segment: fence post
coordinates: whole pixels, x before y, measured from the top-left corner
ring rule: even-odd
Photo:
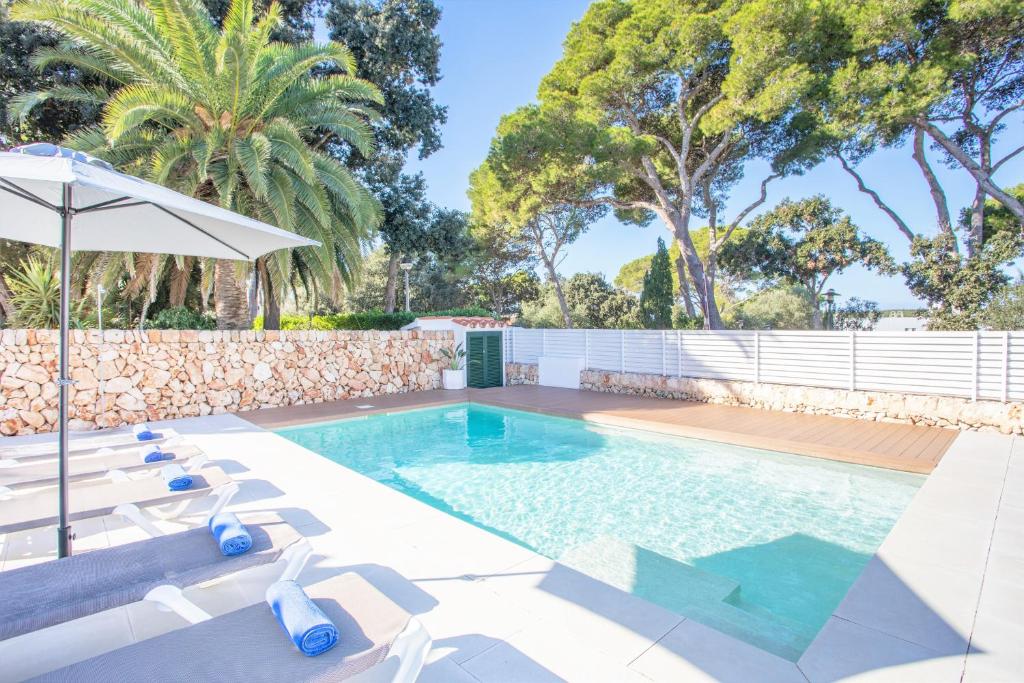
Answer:
[[[683,377],[682,354],[682,334],[681,330],[677,330],[677,374],[679,377]]]
[[[760,384],[760,333],[755,330],[754,337],[755,344],[754,363],[755,374],[754,378],[755,384]]]
[[[620,374],[625,374],[625,331],[620,329]]]
[[[1009,332],[1004,330],[1003,335],[1002,381],[1002,402],[1008,402],[1009,386]]]
[[[516,357],[515,330],[517,328],[511,327],[509,330],[509,335],[511,350],[511,363],[517,363]]]
[[[661,375],[666,377],[667,373],[666,350],[666,333],[663,329],[661,332]]]
[[[590,341],[590,330],[585,328],[584,332],[585,354],[584,365],[584,369],[589,369],[590,361],[589,363]]]
[[[979,393],[980,349],[979,350],[980,340],[980,333],[977,331],[973,331],[973,356],[972,360],[973,364],[972,389],[971,401],[977,401]]]
[[[849,336],[849,380],[848,384],[850,392],[856,390],[856,331],[850,331]]]
[[[540,356],[545,356],[546,346],[547,329],[543,327],[542,332]]]

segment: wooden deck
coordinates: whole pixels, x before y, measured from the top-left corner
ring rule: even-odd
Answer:
[[[260,426],[270,429],[293,425],[470,401],[488,405],[582,419],[604,425],[643,429],[660,433],[697,438],[917,473],[930,473],[957,435],[954,430],[708,404],[536,386],[514,386],[483,390],[418,392],[362,399],[260,410],[239,415]]]

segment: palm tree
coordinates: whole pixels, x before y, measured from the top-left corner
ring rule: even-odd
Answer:
[[[49,98],[103,103],[100,125],[77,132],[64,142],[68,145],[108,159],[123,170],[143,176],[177,190],[318,240],[323,246],[297,255],[322,292],[337,294],[359,269],[364,244],[379,222],[380,205],[343,165],[322,150],[326,142],[353,146],[365,155],[372,152],[371,104],[383,101],[375,86],[350,75],[356,70],[351,52],[341,44],[287,44],[271,42],[270,35],[282,18],[276,2],[257,18],[251,0],[233,0],[219,31],[200,0],[28,0],[13,6],[13,19],[43,22],[68,37],[67,44],[35,54],[36,65],[63,64],[98,75],[111,86],[108,90],[65,87],[24,95],[12,107],[23,112]],[[242,328],[250,323],[245,283],[248,265],[218,260],[214,267],[214,294],[219,327]],[[256,265],[268,311],[292,281],[293,255],[285,251],[266,256]]]

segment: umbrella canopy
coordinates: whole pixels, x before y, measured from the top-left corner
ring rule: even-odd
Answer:
[[[318,245],[313,241],[132,176],[118,173],[107,163],[72,150],[41,142],[0,153],[0,237],[61,248],[61,305],[59,369],[59,437],[58,556],[70,556],[73,536],[68,522],[67,435],[68,406],[68,346],[70,259],[72,250],[162,253],[229,259],[251,260],[276,249]]]
[[[163,253],[230,259],[251,260],[273,250],[318,244],[297,235],[146,181],[114,171],[106,164],[80,153],[49,145],[39,144],[23,147],[28,152],[0,152],[0,237],[55,247],[61,246],[63,192],[66,186],[72,187],[73,228],[69,247],[76,251],[105,251]],[[48,152],[56,156],[36,156]]]

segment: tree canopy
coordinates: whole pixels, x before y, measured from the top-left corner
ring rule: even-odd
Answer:
[[[41,64],[69,64],[97,75],[106,87],[84,93],[80,88],[64,87],[18,96],[14,104],[26,112],[45,100],[91,101],[103,108],[99,124],[76,131],[66,140],[71,147],[108,159],[120,169],[317,240],[321,248],[276,252],[258,261],[264,293],[279,297],[292,280],[295,253],[303,262],[303,269],[329,293],[351,278],[360,266],[362,245],[379,221],[379,205],[347,169],[317,146],[325,133],[369,154],[374,144],[368,122],[377,116],[372,106],[382,100],[375,86],[351,75],[355,68],[351,53],[340,43],[291,45],[270,40],[282,20],[281,7],[273,3],[258,17],[250,0],[233,0],[220,31],[203,5],[196,0],[170,3],[154,0],[140,6],[132,0],[78,0],[65,4],[29,0],[14,7],[14,18],[39,22],[73,40],[36,55]],[[218,323],[228,327],[248,326],[252,313],[232,262],[218,260],[215,278]],[[340,73],[321,75],[315,71],[327,63]]]
[[[769,159],[775,169],[763,179],[762,188],[777,174],[799,169],[797,151],[806,145],[814,120],[795,109],[810,81],[791,78],[790,63],[763,58],[756,73],[747,68],[734,78],[733,65],[750,61],[758,46],[733,40],[742,23],[758,20],[743,5],[727,2],[680,3],[673,0],[601,0],[591,5],[582,20],[573,26],[565,42],[564,55],[539,86],[539,105],[519,110],[523,133],[516,158],[525,161],[510,167],[536,178],[550,191],[577,205],[609,207],[622,219],[642,225],[659,218],[680,244],[682,258],[676,263],[679,281],[693,287],[710,327],[722,326],[714,293],[717,253],[747,214],[763,201],[766,194],[728,221],[719,220],[729,189],[742,174],[745,161],[755,158]],[[709,254],[702,258],[697,252],[689,226],[694,215],[702,218],[709,228]],[[800,49],[798,62],[808,70],[822,60],[814,49]]]
[[[890,271],[895,266],[883,243],[861,234],[849,218],[822,195],[798,201],[784,200],[773,210],[757,217],[743,237],[726,244],[721,255],[722,264],[732,272],[748,278],[761,281],[762,285],[799,284],[807,291],[815,310],[814,327],[821,328],[819,299],[831,276],[855,264],[869,268]]]
[[[572,328],[573,321],[557,270],[565,254],[564,249],[570,245],[607,211],[605,207],[577,202],[581,195],[578,186],[579,176],[570,173],[556,160],[538,160],[534,150],[538,144],[550,146],[554,141],[543,142],[542,138],[558,134],[558,122],[548,119],[538,107],[522,108],[502,118],[485,162],[471,174],[469,196],[473,206],[473,219],[475,223],[492,225],[497,229],[505,231],[508,239],[527,245],[543,266],[556,295],[564,325]]]
[[[432,0],[328,0],[325,18],[330,38],[347,46],[352,52],[356,65],[355,75],[376,85],[382,93],[383,103],[380,118],[374,123],[375,159],[356,159],[356,164],[385,162],[399,165],[408,150],[417,149],[419,158],[424,158],[441,148],[440,128],[447,120],[447,107],[435,103],[430,89],[441,80],[440,63],[441,40],[435,32],[442,13]]]
[[[34,54],[59,47],[62,38],[59,32],[42,24],[10,20],[7,2],[0,5],[0,135],[13,143],[41,140],[57,142],[81,128],[98,122],[102,109],[95,101],[84,99],[78,101],[50,100],[41,103],[23,116],[11,115],[7,107],[9,100],[24,93],[48,91],[54,88],[92,88],[102,84],[102,80],[88,70],[72,64],[36,64]],[[314,34],[309,0],[278,0],[282,22],[272,30],[272,40],[295,43],[310,40]],[[220,25],[228,12],[229,0],[205,0],[204,4],[215,22]],[[260,0],[259,7],[264,11],[270,3],[265,0]]]

